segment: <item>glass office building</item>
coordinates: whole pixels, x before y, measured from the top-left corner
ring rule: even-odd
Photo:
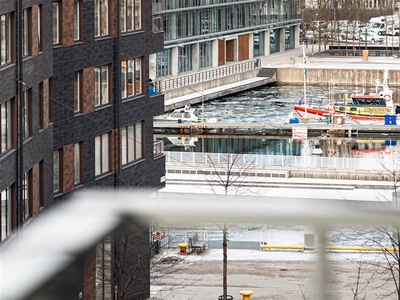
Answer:
[[[153,76],[160,79],[162,78],[195,72],[224,65],[228,63],[246,60],[276,52],[280,52],[298,47],[299,42],[298,35],[299,30],[298,26],[301,21],[301,2],[297,0],[279,0],[275,1],[255,0],[153,0],[153,18],[158,19],[164,31],[164,42],[165,48],[164,52],[155,55],[150,66],[153,72]]]

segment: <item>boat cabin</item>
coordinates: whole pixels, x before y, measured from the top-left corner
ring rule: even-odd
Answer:
[[[185,121],[198,122],[200,121],[200,117],[198,113],[195,108],[191,108],[190,106],[185,106],[184,108],[180,108],[175,110],[169,115],[168,115],[167,119],[172,120],[178,120]]]
[[[353,105],[365,105],[382,106],[386,106],[385,103],[382,98],[360,98],[356,97],[352,98]]]

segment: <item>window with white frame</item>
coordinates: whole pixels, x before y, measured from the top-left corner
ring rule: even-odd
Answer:
[[[121,98],[127,98],[134,95],[141,94],[142,92],[143,81],[142,70],[142,58],[137,58],[133,59],[127,60],[121,62]]]
[[[143,134],[143,122],[138,122],[121,128],[121,152],[122,165],[127,164],[140,159],[143,158],[144,135]]]
[[[95,106],[99,106],[104,105],[109,103],[110,95],[110,85],[109,81],[110,81],[109,67],[108,65],[104,65],[104,66],[95,67]]]
[[[109,33],[109,5],[108,0],[94,0],[94,7],[95,29],[95,35],[96,37],[107,36]]]
[[[79,41],[81,38],[81,19],[82,21],[81,12],[81,0],[74,0],[74,39],[75,41]]]
[[[53,28],[52,26],[53,34],[53,44],[59,44],[60,42],[60,15],[61,3],[57,1],[52,3],[52,14]]]
[[[11,209],[12,197],[12,190],[11,186],[4,190],[0,193],[1,211],[1,216],[0,223],[1,227],[0,242],[4,241],[7,237],[11,235],[12,229],[12,213]]]
[[[37,41],[38,45],[37,46],[40,52],[41,51],[43,50],[42,43],[42,5],[38,5],[38,14],[37,19],[38,23],[37,34]]]
[[[95,175],[97,176],[106,173],[110,171],[110,148],[109,133],[105,133],[105,134],[98,136],[95,137]]]
[[[83,168],[82,151],[83,150],[82,143],[78,143],[74,144],[74,185],[78,185],[82,183],[82,173]]]
[[[12,99],[0,104],[0,129],[1,139],[0,154],[4,153],[10,149],[12,148],[12,133],[13,125],[12,127],[13,122],[12,118],[13,114],[13,103]]]
[[[112,268],[113,270],[112,261],[113,256],[112,247],[112,243],[111,236],[107,236],[105,239],[96,246],[96,263],[95,261],[96,270],[95,279],[96,295],[95,299],[98,300],[112,299],[113,291],[111,283],[110,278],[112,278]]]
[[[31,217],[31,209],[32,195],[31,191],[32,187],[31,182],[31,171],[23,174],[23,190],[22,194],[23,202],[23,213],[24,221]]]
[[[23,128],[23,134],[24,138],[28,138],[31,134],[31,120],[32,116],[31,111],[32,107],[31,106],[31,91],[30,89],[23,92],[23,116],[24,118],[23,123],[24,127]]]
[[[3,65],[10,63],[12,60],[11,46],[12,44],[12,28],[13,24],[10,19],[12,19],[11,14],[2,14],[4,15],[0,15],[0,66]]]
[[[82,84],[82,71],[78,71],[74,73],[74,112],[76,113],[81,112],[81,102]]]
[[[62,150],[61,149],[53,151],[53,193],[56,193],[61,192],[61,180],[62,160]]]
[[[122,0],[121,3],[121,30],[122,32],[126,32],[138,30],[142,28],[142,15],[141,11],[142,9],[142,5],[141,0]]]
[[[22,40],[23,44],[22,48],[23,52],[23,56],[29,56],[31,47],[30,46],[31,40],[30,36],[31,32],[31,9],[29,8],[25,8],[27,9],[23,9],[23,21],[22,19],[23,25],[23,29]]]

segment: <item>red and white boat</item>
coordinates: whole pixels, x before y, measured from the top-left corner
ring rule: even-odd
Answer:
[[[334,113],[334,111],[333,106],[328,105],[330,104],[325,103],[324,104],[322,100],[316,102],[312,101],[311,100],[309,104],[302,103],[302,99],[299,104],[294,106],[294,109],[297,114],[302,118],[315,118],[319,120],[324,121],[327,117],[331,117],[331,120]]]
[[[393,92],[387,85],[387,71],[385,71],[384,82],[380,84],[379,80],[376,80],[376,91],[371,93],[354,93],[350,95],[349,99],[345,99],[344,103],[335,103],[331,105],[322,103],[318,104],[312,103],[312,102],[308,104],[300,103],[294,107],[295,112],[302,118],[306,118],[315,117],[324,120],[329,117],[332,119],[334,115],[342,115],[346,118],[358,123],[369,124],[378,123],[383,124],[387,124],[389,116],[390,123],[394,125],[396,121],[395,111],[392,98]],[[378,86],[382,87],[380,91],[378,91]]]

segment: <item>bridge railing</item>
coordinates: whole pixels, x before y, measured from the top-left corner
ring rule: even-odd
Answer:
[[[335,157],[305,156],[266,155],[254,154],[240,154],[214,153],[180,152],[166,152],[166,163],[200,164],[219,164],[247,165],[251,164],[260,167],[287,167],[306,168],[325,169],[323,168],[350,170],[348,169],[356,170],[391,171],[396,166],[390,156],[384,159],[372,158],[357,158]]]
[[[212,69],[197,73],[170,79],[165,79],[160,82],[158,86],[160,91],[164,91],[173,89],[185,86],[199,83],[229,76],[245,72],[252,70],[261,68],[261,59],[255,59],[253,60],[244,62],[236,64],[228,65],[220,68]]]

